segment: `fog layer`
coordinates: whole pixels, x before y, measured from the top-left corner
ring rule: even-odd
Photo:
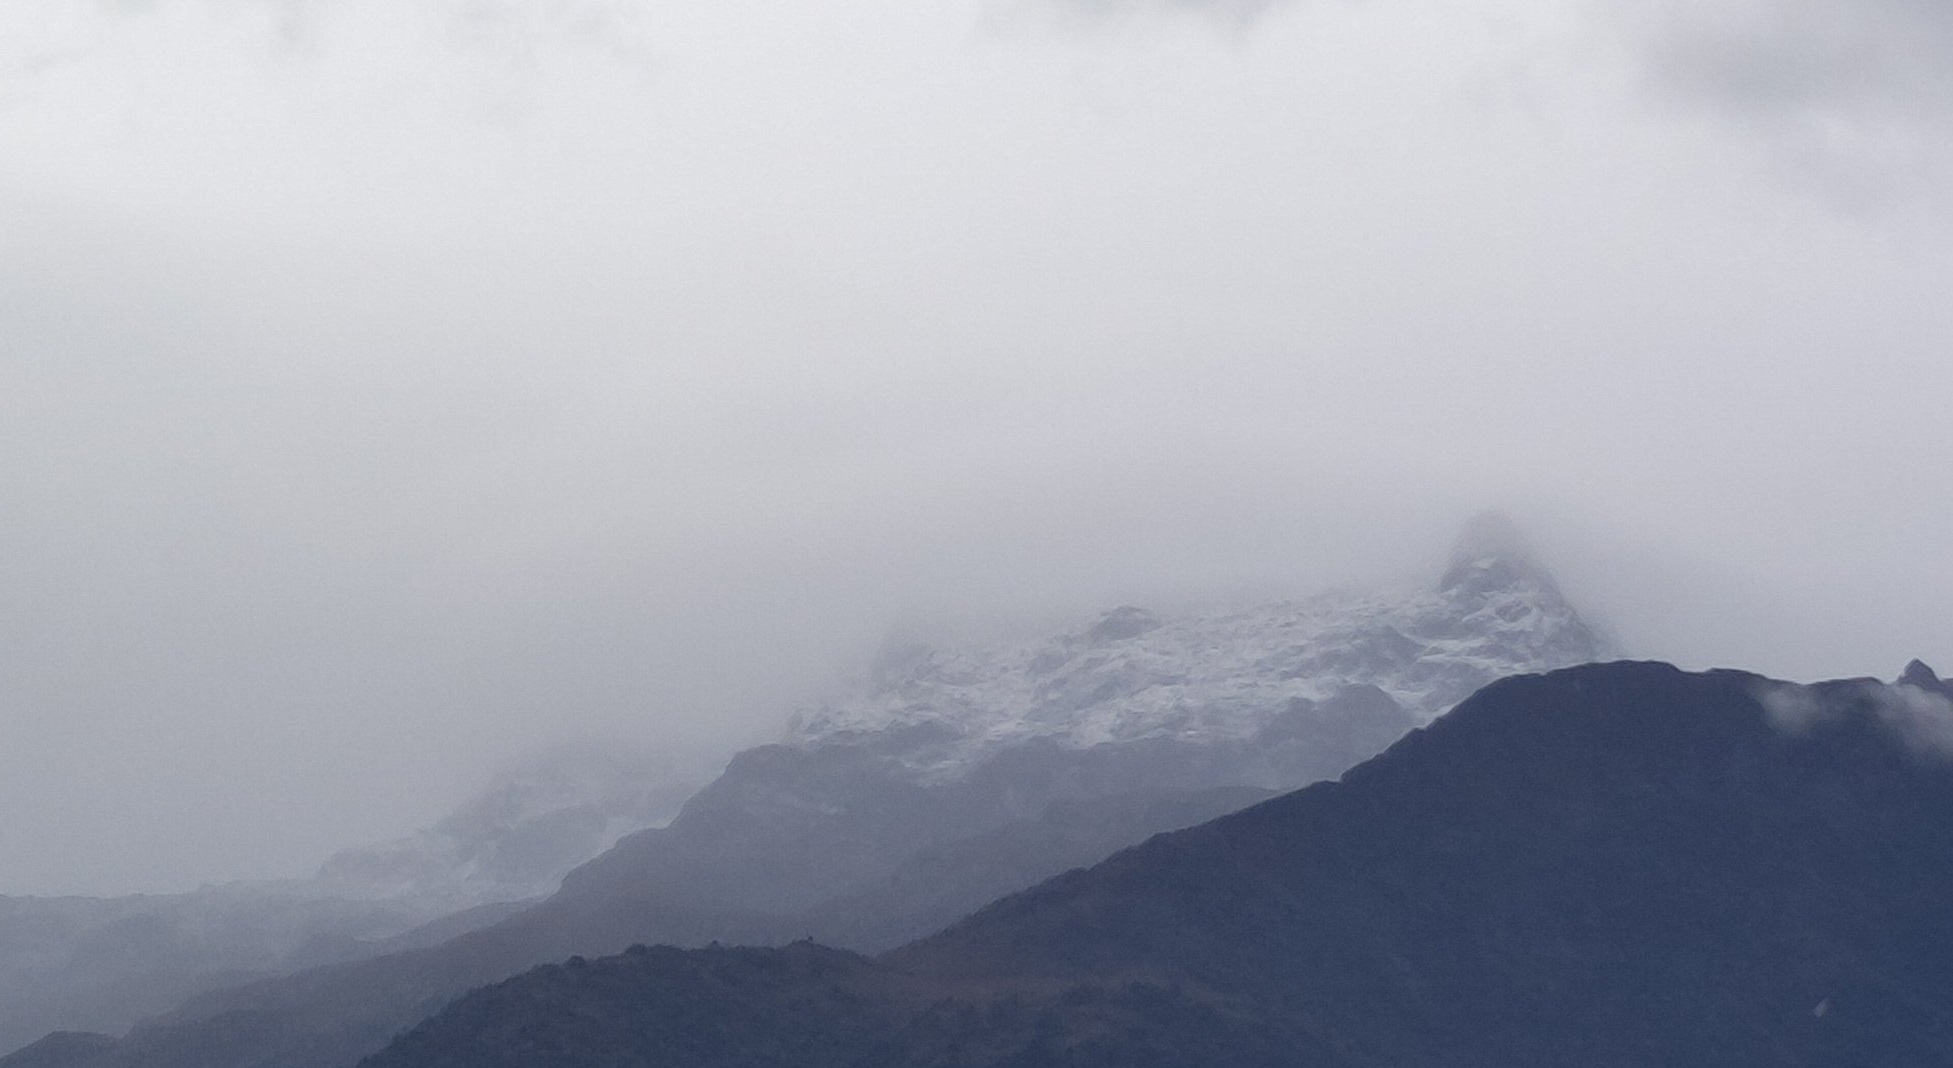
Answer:
[[[337,848],[425,825],[507,759],[570,735],[724,751],[773,734],[794,702],[911,620],[1035,617],[1137,601],[1435,572],[1455,523],[1492,504],[1528,525],[1571,595],[1638,653],[1802,677],[1893,672],[1910,656],[1951,659],[1953,499],[1934,487],[1948,455],[1951,240],[1943,174],[1945,25],[1915,4],[1623,8],[1605,0],[1331,3],[842,0],[834,4],[14,0],[0,10],[0,362],[0,892],[123,891],[303,872]]]

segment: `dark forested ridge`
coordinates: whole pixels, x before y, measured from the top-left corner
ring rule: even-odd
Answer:
[[[1864,680],[1795,687],[1736,672],[1689,674],[1664,665],[1620,663],[1504,680],[1345,776],[1148,843],[1000,902],[935,936],[873,960],[804,943],[779,950],[648,950],[542,968],[467,996],[364,1063],[366,1068],[646,1065],[1254,1065],[1390,1066],[1919,1065],[1953,1063],[1953,774],[1937,748],[1953,709],[1937,676],[1915,670],[1893,687]]]

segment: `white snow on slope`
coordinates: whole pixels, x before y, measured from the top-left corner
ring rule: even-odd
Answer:
[[[796,716],[789,742],[800,745],[869,744],[890,752],[921,780],[953,780],[996,752],[1035,738],[1075,748],[1164,737],[1195,744],[1250,738],[1296,698],[1323,700],[1351,687],[1377,686],[1424,723],[1498,677],[1586,663],[1603,653],[1596,638],[1503,521],[1487,516],[1469,528],[1442,580],[1429,588],[1378,592],[1333,591],[1306,599],[1223,607],[1164,616],[1133,607],[1115,609],[1091,623],[1045,639],[1006,646],[949,649],[909,646],[886,653],[849,695]]]

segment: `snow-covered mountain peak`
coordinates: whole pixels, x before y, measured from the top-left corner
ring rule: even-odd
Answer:
[[[1417,722],[1427,722],[1496,677],[1586,662],[1602,654],[1597,640],[1507,520],[1491,515],[1469,525],[1441,580],[1433,587],[1377,591],[1332,590],[1313,597],[1165,613],[1126,605],[1038,640],[942,649],[914,643],[889,651],[845,696],[799,714],[788,742],[803,747],[846,745],[874,749],[922,780],[956,779],[999,751],[1035,739],[1074,749],[1163,739],[1192,744],[1236,742],[1255,737],[1300,702],[1317,706],[1355,691],[1379,690]]]

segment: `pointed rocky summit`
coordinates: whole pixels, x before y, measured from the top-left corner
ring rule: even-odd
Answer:
[[[1898,680],[1898,684],[1946,696],[1953,697],[1953,685],[1939,676],[1934,670],[1919,659],[1913,659],[1907,665]]]

